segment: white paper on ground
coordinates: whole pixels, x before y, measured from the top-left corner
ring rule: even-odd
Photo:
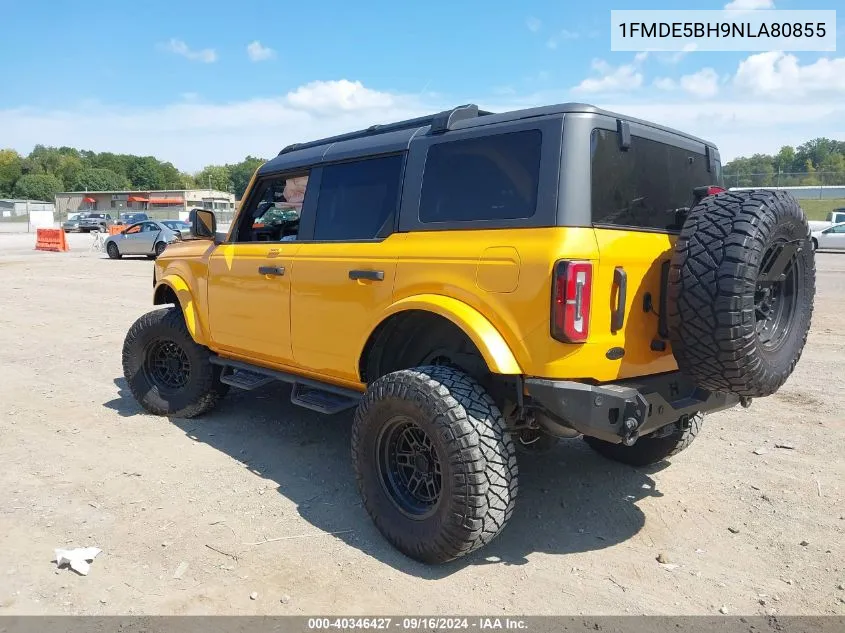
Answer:
[[[103,551],[95,547],[87,547],[85,548],[76,548],[71,550],[59,549],[55,549],[55,557],[58,568],[67,563],[74,571],[86,576],[90,569],[89,561],[93,561],[96,556]]]

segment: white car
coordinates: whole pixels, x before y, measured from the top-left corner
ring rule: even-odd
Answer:
[[[817,230],[812,232],[812,241],[814,250],[841,250],[845,251],[845,221],[822,230]]]

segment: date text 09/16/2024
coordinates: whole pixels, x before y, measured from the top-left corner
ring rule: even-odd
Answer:
[[[308,629],[312,630],[331,629],[354,629],[385,630],[389,629],[422,630],[473,629],[484,630],[527,630],[527,623],[523,620],[518,618],[482,617],[475,618],[455,617],[407,617],[401,618],[379,617],[340,617],[336,618],[308,618]]]

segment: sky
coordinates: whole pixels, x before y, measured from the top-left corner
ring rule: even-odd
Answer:
[[[189,172],[210,164],[237,162],[247,155],[272,157],[285,145],[471,103],[493,111],[572,101],[588,103],[684,130],[717,143],[724,162],[741,155],[768,153],[821,136],[845,139],[845,25],[839,27],[836,53],[733,52],[645,53],[610,52],[610,9],[722,9],[729,0],[661,1],[594,0],[590,2],[430,0],[423,3],[392,0],[303,2],[243,0],[238,2],[153,0],[128,3],[94,0],[68,2],[0,0],[4,26],[0,41],[0,146],[27,153],[37,144],[155,156]],[[830,9],[845,8],[843,0],[731,0],[735,8]]]

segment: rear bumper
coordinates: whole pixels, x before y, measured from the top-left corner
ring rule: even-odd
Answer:
[[[571,434],[571,429],[613,443],[636,440],[639,436],[647,435],[686,416],[731,408],[740,402],[739,397],[732,394],[707,391],[696,386],[680,371],[592,386],[584,383],[531,378],[524,381],[530,399],[529,406],[539,412],[538,421],[549,432],[555,435]]]

